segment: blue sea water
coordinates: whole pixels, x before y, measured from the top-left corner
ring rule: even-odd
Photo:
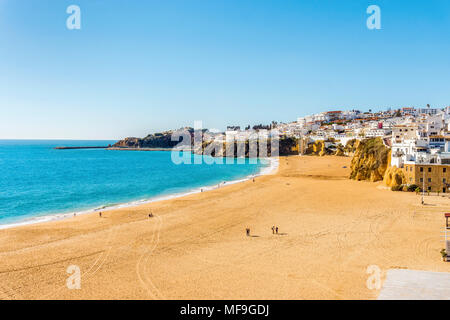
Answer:
[[[51,214],[75,212],[152,198],[160,196],[186,192],[204,186],[215,185],[221,182],[234,180],[258,173],[263,165],[260,161],[253,165],[246,159],[244,164],[238,164],[236,159],[233,164],[174,164],[171,159],[171,151],[119,151],[99,149],[55,150],[56,146],[103,146],[116,141],[67,141],[57,140],[53,141],[33,140],[0,140],[0,226]],[[192,158],[201,156],[189,154]]]

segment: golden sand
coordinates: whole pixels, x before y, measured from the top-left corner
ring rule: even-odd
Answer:
[[[206,192],[175,199],[104,212],[102,219],[94,213],[63,220],[0,230],[0,298],[9,299],[262,299],[375,299],[380,290],[367,288],[367,266],[376,265],[382,272],[382,280],[387,269],[394,268],[450,272],[450,264],[442,262],[439,252],[444,245],[439,238],[444,226],[443,212],[450,211],[450,200],[446,197],[429,196],[425,198],[426,205],[422,206],[418,194],[386,191],[379,183],[360,182],[348,180],[350,158],[340,157],[296,157],[280,158],[280,166],[277,174],[258,177],[255,182],[249,181]],[[72,264],[81,269],[81,289],[67,289],[66,282],[68,276],[67,269]],[[279,227],[279,235],[273,235],[271,229],[274,225]],[[245,228],[251,228],[251,237],[245,235]],[[150,209],[155,216],[148,218]]]

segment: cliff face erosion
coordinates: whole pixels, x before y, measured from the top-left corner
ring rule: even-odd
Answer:
[[[383,180],[386,170],[389,165],[390,153],[390,149],[384,145],[382,139],[378,138],[361,140],[357,146],[350,167],[351,171],[350,178],[356,180],[368,180],[374,182]]]
[[[386,186],[393,188],[400,187],[401,185],[406,183],[406,179],[404,174],[403,171],[395,166],[391,167],[388,167],[385,173],[383,181]]]
[[[243,143],[231,142],[203,142],[200,147],[195,148],[193,153],[200,154],[205,154],[217,157],[224,157],[232,155],[232,157],[237,157],[240,155],[245,155],[245,157],[255,156],[270,156],[278,154],[282,156],[299,154],[299,145],[297,139],[289,137],[280,137],[277,149],[272,149],[271,140],[269,139],[263,144],[256,143],[252,145],[248,140]],[[256,148],[253,150],[250,148]]]
[[[314,142],[309,144],[306,150],[306,154],[314,155],[318,156],[331,155],[332,153],[332,151],[327,148],[326,147],[325,141],[321,140],[318,140]]]
[[[350,148],[339,143],[337,143],[333,140],[316,140],[315,142],[309,143],[306,149],[305,154],[309,155],[322,156],[328,155],[345,156],[352,152],[351,147]]]
[[[373,138],[354,142],[353,146],[354,150],[354,156],[351,163],[351,171],[350,178],[356,180],[366,180],[374,182],[382,180],[385,185],[392,188],[397,188],[405,184],[406,180],[403,171],[395,166],[391,167],[390,159],[391,157],[391,150],[383,144],[382,138]]]
[[[160,133],[151,134],[144,138],[129,137],[119,141],[112,146],[114,148],[173,148],[179,144],[183,135],[184,139],[182,143],[193,147],[198,146],[192,151],[197,154],[206,154],[218,157],[225,157],[227,154],[236,157],[243,151],[238,152],[238,148],[244,148],[243,153],[247,157],[254,153],[250,151],[250,143],[246,140],[243,144],[224,142],[200,142],[194,145],[194,129],[190,128],[186,128],[175,131],[168,131]],[[289,137],[281,137],[279,140],[278,150],[272,150],[271,141],[269,138],[267,144],[259,146],[256,151],[257,156],[270,156],[278,152],[280,156],[299,154],[299,143],[297,139]],[[172,141],[172,137],[173,133],[177,133],[180,137],[178,140]],[[201,139],[201,132],[198,137]],[[233,147],[235,152],[231,151]]]

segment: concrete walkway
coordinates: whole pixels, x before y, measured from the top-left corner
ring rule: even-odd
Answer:
[[[401,269],[390,269],[387,273],[387,277],[379,295],[378,300],[393,300],[397,299],[404,300],[450,300],[450,273],[420,271]]]

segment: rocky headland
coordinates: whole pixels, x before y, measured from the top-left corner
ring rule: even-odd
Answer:
[[[374,182],[382,180],[385,185],[393,190],[405,190],[412,191],[411,187],[406,185],[406,180],[403,171],[395,166],[391,166],[390,160],[391,158],[391,149],[385,145],[381,138],[372,138],[354,142],[354,148],[355,150],[350,169],[351,169],[350,179],[361,181],[362,180],[366,180]]]
[[[116,150],[169,150],[181,145],[197,154],[204,154],[216,157],[234,157],[243,156],[247,157],[258,156],[270,156],[278,154],[282,156],[300,154],[300,145],[306,142],[299,139],[283,136],[272,146],[271,138],[263,142],[259,141],[254,143],[247,141],[240,143],[235,141],[231,142],[213,140],[207,141],[201,141],[205,130],[197,133],[193,128],[188,127],[172,131],[150,134],[143,138],[129,137],[119,141],[109,148]],[[324,156],[328,155],[343,156],[352,156],[350,168],[351,172],[349,178],[360,181],[364,180],[374,182],[381,181],[393,190],[409,189],[405,182],[405,177],[402,170],[390,164],[390,149],[381,138],[370,138],[361,140],[349,140],[344,146],[333,140],[318,140],[306,144],[303,154],[314,156]]]
[[[217,157],[224,157],[228,156],[236,157],[244,155],[245,157],[258,156],[256,157],[265,156],[279,155],[281,156],[299,154],[299,143],[298,139],[283,136],[278,139],[278,143],[274,143],[270,138],[262,141],[249,141],[239,142],[235,141],[231,142],[211,140],[207,141],[203,141],[203,135],[206,131],[197,132],[192,128],[184,128],[174,131],[168,131],[160,133],[151,134],[143,138],[129,137],[119,141],[110,147],[113,149],[135,150],[170,149],[177,147],[192,150],[196,154],[205,154]]]

